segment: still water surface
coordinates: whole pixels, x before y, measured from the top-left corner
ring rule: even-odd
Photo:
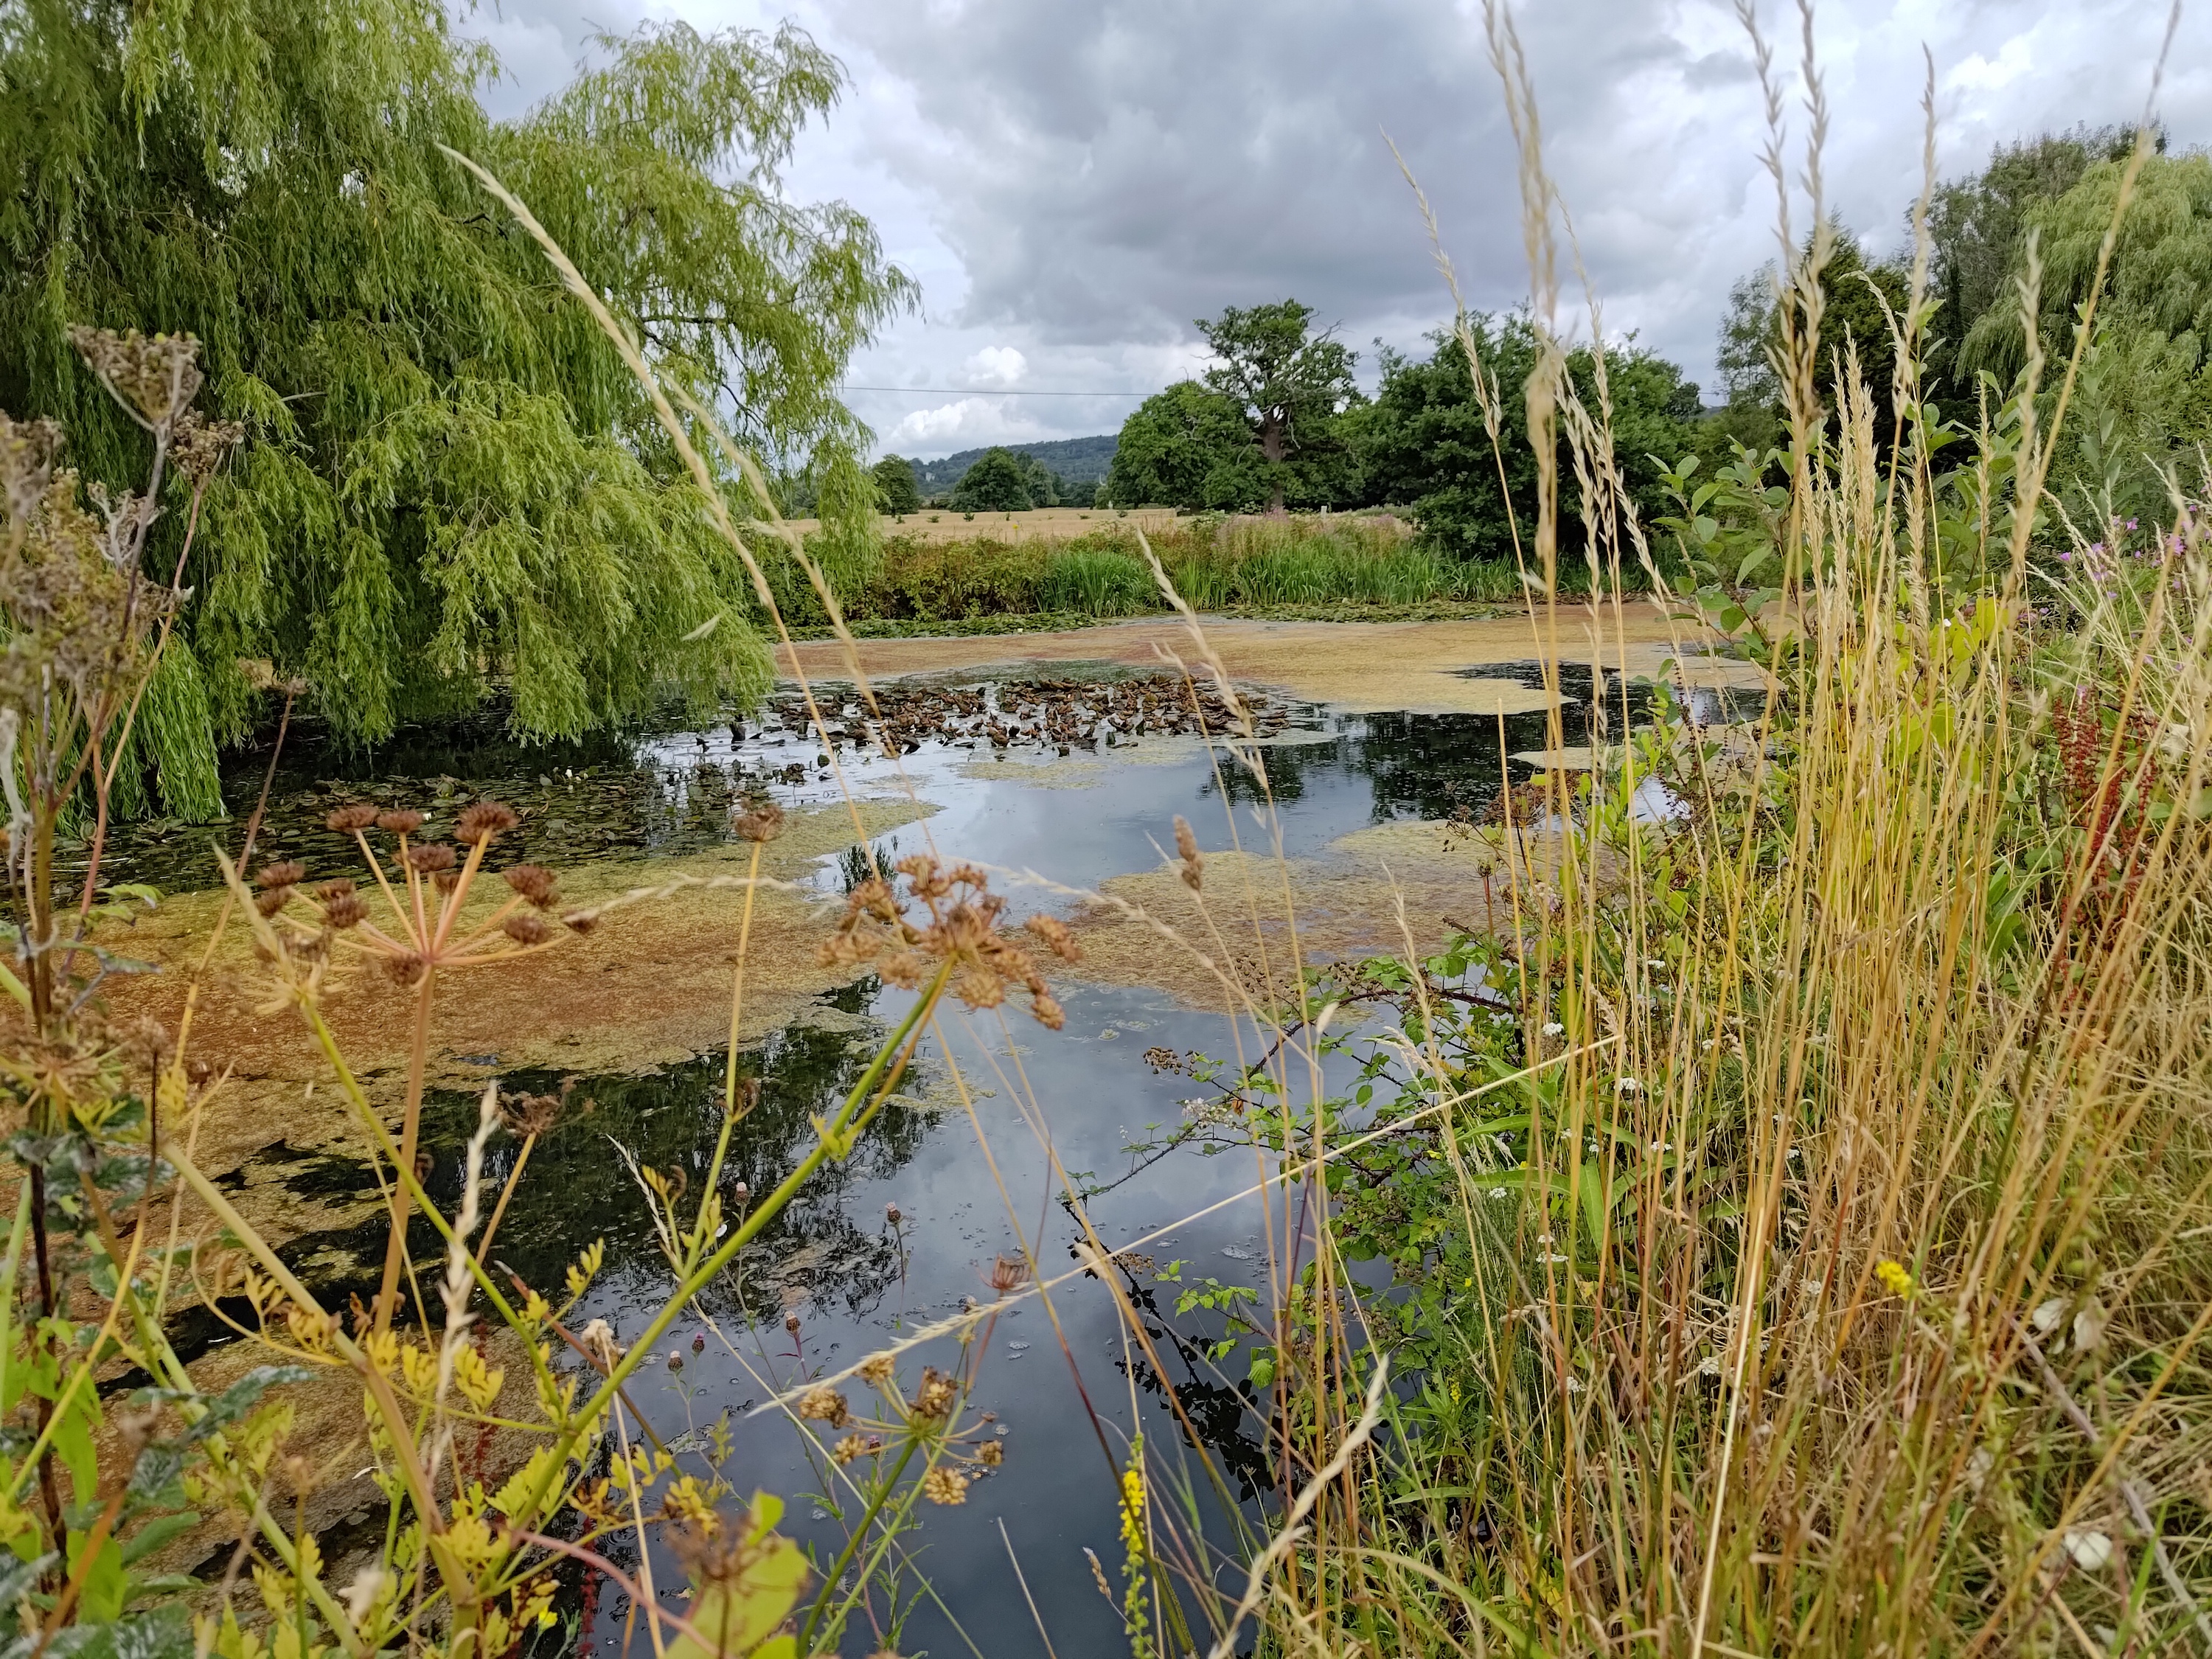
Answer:
[[[990,1291],[993,1261],[1031,1250],[1047,1278],[1068,1271],[1078,1231],[1052,1160],[1090,1189],[1089,1214],[1108,1247],[1268,1294],[1269,1244],[1297,1226],[1244,1193],[1261,1175],[1250,1152],[1145,1151],[1182,1122],[1190,1080],[1147,1064],[1146,1049],[1232,1054],[1237,1034],[1158,993],[1056,982],[1067,1026],[1048,1033],[1021,1014],[949,1017],[921,1048],[915,1076],[844,1164],[830,1166],[702,1300],[715,1329],[687,1315],[629,1390],[663,1440],[696,1447],[707,1425],[726,1419],[735,1449],[721,1472],[738,1489],[784,1494],[787,1530],[829,1561],[843,1545],[823,1460],[779,1413],[750,1414],[780,1391],[843,1366]],[[1188,1447],[1152,1365],[1129,1346],[1107,1287],[1082,1277],[1008,1308],[990,1328],[970,1404],[1004,1428],[1005,1462],[956,1507],[921,1506],[900,1652],[1043,1652],[1009,1559],[1010,1544],[1060,1656],[1125,1652],[1117,1613],[1099,1603],[1086,1547],[1115,1572],[1120,1558],[1113,1468],[1137,1432],[1170,1462]],[[737,721],[702,730],[653,728],[558,748],[518,748],[489,725],[412,734],[365,758],[307,739],[290,747],[276,772],[264,847],[324,868],[339,860],[316,825],[331,801],[367,796],[422,805],[488,793],[531,807],[518,854],[550,861],[690,851],[725,838],[732,800],[763,778],[787,803],[836,799],[812,738]],[[1209,847],[1268,845],[1254,782],[1193,743],[1056,755],[1058,787],[1041,787],[1021,759],[932,740],[895,763],[848,749],[840,757],[852,787],[884,793],[905,779],[937,812],[876,842],[879,860],[923,848],[1083,887],[1158,864],[1180,812]],[[572,1080],[574,1110],[537,1147],[501,1230],[497,1255],[529,1283],[550,1287],[583,1246],[604,1237],[607,1262],[575,1322],[604,1316],[624,1341],[640,1331],[670,1283],[636,1186],[611,1141],[642,1164],[702,1176],[720,1127],[725,1055],[710,1054],[643,1076],[506,1075],[507,1090],[547,1093]],[[1544,716],[1348,715],[1304,706],[1266,758],[1283,852],[1299,858],[1370,823],[1480,810],[1545,739]],[[738,1133],[726,1181],[767,1193],[813,1144],[810,1116],[832,1109],[908,999],[866,980],[739,1057],[763,1096]],[[1188,1470],[1214,1541],[1231,1549],[1273,1484],[1240,1351],[1213,1367],[1194,1344],[1219,1334],[1218,1319],[1172,1316],[1174,1289],[1125,1275],[1186,1407],[1238,1502],[1226,1516],[1194,1464]],[[106,866],[112,878],[199,886],[205,833],[153,828],[118,844]],[[456,1202],[475,1097],[447,1093],[426,1109],[433,1195]],[[377,1241],[308,1237],[286,1253],[323,1265],[319,1287],[338,1296],[382,1253]],[[321,1154],[280,1170],[300,1189],[368,1180],[364,1167]],[[263,785],[266,754],[235,759],[225,790],[241,818]],[[581,1644],[610,1652],[623,1638],[624,1604],[604,1595]],[[814,878],[830,896],[862,873],[858,848],[823,859]],[[1588,670],[1569,682],[1568,742],[1578,742]],[[859,1620],[843,1645],[856,1655],[891,1641]],[[503,1182],[517,1143],[495,1138],[488,1176]],[[1060,901],[1017,886],[1016,911]],[[973,1115],[947,1085],[954,1066],[969,1085]],[[655,1561],[659,1585],[682,1585],[673,1562]]]

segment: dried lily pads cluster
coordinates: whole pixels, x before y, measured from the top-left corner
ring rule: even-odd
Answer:
[[[1237,722],[1217,689],[1193,685],[1177,675],[1161,674],[1111,681],[1006,682],[965,687],[890,684],[875,689],[880,721],[855,701],[833,714],[824,710],[828,741],[867,750],[912,752],[928,738],[967,747],[1075,749],[1142,736],[1226,734],[1237,731]],[[1273,735],[1289,725],[1289,712],[1260,693],[1239,692],[1260,735]],[[771,716],[793,732],[815,735],[803,702],[787,699],[775,707]]]

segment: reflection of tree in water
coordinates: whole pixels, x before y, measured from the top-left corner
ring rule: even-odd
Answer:
[[[524,745],[507,732],[505,706],[489,706],[448,720],[404,727],[374,750],[344,748],[304,718],[294,720],[275,777],[259,848],[274,856],[301,859],[315,879],[358,873],[358,852],[349,837],[330,834],[322,820],[333,806],[356,799],[421,809],[442,820],[477,797],[494,797],[523,812],[523,823],[501,843],[503,859],[556,863],[613,852],[682,853],[727,842],[727,814],[740,792],[763,779],[715,759],[702,744],[670,743],[659,756],[644,745],[684,732],[684,710],[673,706],[652,722],[588,734],[579,741]],[[217,882],[206,828],[149,820],[113,828],[102,867],[173,890],[204,889]],[[241,819],[258,798],[270,757],[265,742],[225,753],[221,786],[230,812]]]
[[[1508,766],[1519,776],[1530,769],[1509,757],[1548,747],[1548,717],[1541,710],[1504,715],[1503,755],[1498,715],[1385,714],[1338,718],[1340,734],[1333,742],[1269,746],[1263,750],[1270,793],[1278,803],[1296,800],[1308,793],[1308,780],[1349,773],[1367,777],[1372,787],[1371,817],[1377,823],[1401,817],[1446,818],[1463,811],[1477,814],[1498,794]],[[1593,678],[1589,664],[1564,664],[1559,673],[1563,740],[1571,746],[1587,740]],[[1642,725],[1650,717],[1652,689],[1608,675],[1606,692],[1611,731]],[[1241,769],[1225,765],[1220,769],[1224,792],[1231,803],[1260,803],[1263,798],[1259,782]],[[1540,665],[1530,662],[1487,665],[1471,673],[1541,687]]]
[[[1125,1272],[1128,1295],[1146,1317],[1146,1332],[1157,1344],[1164,1340],[1180,1363],[1184,1376],[1174,1382],[1174,1395],[1206,1448],[1232,1476],[1241,1502],[1250,1503],[1274,1487],[1266,1445],[1252,1432],[1258,1423],[1256,1393],[1249,1383],[1225,1384],[1211,1365],[1201,1374],[1202,1354],[1180,1334],[1159,1311],[1154,1289]],[[1154,1396],[1171,1415],[1166,1382],[1140,1353],[1133,1351],[1130,1360],[1115,1362],[1146,1394]]]
[[[721,1124],[725,1060],[714,1054],[647,1076],[580,1080],[561,1124],[538,1140],[501,1226],[494,1253],[530,1284],[556,1299],[564,1267],[595,1238],[605,1238],[607,1275],[634,1268],[648,1276],[666,1273],[641,1192],[610,1140],[619,1143],[641,1165],[681,1172],[688,1186],[678,1212],[692,1214]],[[892,1103],[880,1113],[849,1159],[826,1164],[743,1255],[736,1269],[707,1293],[760,1313],[793,1300],[836,1298],[859,1313],[897,1279],[898,1261],[889,1236],[863,1232],[844,1212],[843,1197],[854,1182],[886,1177],[911,1158],[929,1127],[927,1115]],[[811,1117],[828,1115],[866,1066],[870,1039],[795,1025],[739,1056],[740,1078],[758,1078],[761,1097],[734,1133],[722,1180],[725,1210],[735,1219],[739,1182],[756,1201],[775,1188],[813,1146]],[[459,1203],[465,1139],[474,1127],[478,1097],[451,1092],[426,1099],[423,1133],[434,1161],[425,1188],[448,1213]],[[501,1132],[486,1151],[486,1188],[495,1193],[513,1167],[520,1143]],[[502,1086],[519,1092],[557,1092],[562,1079],[554,1073],[514,1073]],[[422,1222],[410,1241],[419,1260],[437,1249],[435,1235]],[[837,1000],[864,1006],[866,989],[856,987]]]

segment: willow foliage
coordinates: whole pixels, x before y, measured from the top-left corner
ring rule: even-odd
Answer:
[[[2212,441],[2212,156],[2193,153],[2148,159],[2115,240],[2072,416],[2052,467],[2052,487],[2071,512],[2086,513],[2091,534],[2102,534],[2101,519],[2166,514],[2172,483],[2191,491],[2203,487],[2198,447]],[[2033,232],[2039,269],[2038,325],[2047,358],[2062,362],[2073,346],[2075,328],[2096,282],[2100,250],[2113,217],[2125,161],[2107,161],[2088,167],[2071,189],[2027,210],[2015,254],[2014,276],[2025,275],[2027,234]],[[1968,368],[1991,371],[2002,383],[2019,373],[2026,352],[2017,288],[2000,295],[1966,332],[1960,359]]]
[[[864,218],[845,205],[787,202],[780,175],[799,132],[839,95],[839,65],[798,29],[704,34],[670,23],[605,43],[605,62],[518,122],[489,121],[475,91],[496,66],[428,0],[27,0],[0,16],[0,407],[60,420],[88,477],[121,480],[143,464],[143,441],[75,363],[64,331],[72,322],[192,333],[202,340],[210,413],[245,422],[249,442],[207,496],[185,579],[197,592],[153,762],[158,774],[202,776],[214,740],[241,735],[256,714],[256,678],[299,677],[338,733],[373,743],[404,720],[469,705],[495,677],[511,677],[518,732],[551,738],[619,719],[672,684],[695,697],[757,696],[769,672],[744,574],[714,538],[623,365],[527,240],[437,147],[481,158],[529,202],[668,376],[716,404],[771,462],[806,454],[830,481],[831,548],[848,563],[866,557],[869,489],[855,456],[865,435],[833,392],[851,352],[913,295]],[[146,557],[165,581],[184,543],[184,516],[172,512]]]

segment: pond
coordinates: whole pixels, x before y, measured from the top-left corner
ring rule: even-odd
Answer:
[[[1252,1152],[1169,1145],[1198,1088],[1163,1059],[1256,1052],[1254,1032],[1140,977],[1054,974],[1066,1024],[1053,1034],[1019,1013],[945,1017],[896,1100],[845,1164],[830,1165],[701,1300],[714,1330],[684,1316],[629,1390],[664,1442],[695,1449],[724,1421],[734,1450],[721,1471],[742,1495],[759,1487],[789,1499],[785,1529],[830,1560],[844,1543],[821,1457],[767,1401],[992,1292],[993,1262],[1032,1251],[1051,1291],[1018,1301],[988,1327],[971,1407],[994,1413],[1006,1460],[957,1507],[921,1506],[908,1586],[921,1595],[899,1638],[902,1652],[1040,1650],[1023,1583],[1065,1659],[1126,1650],[1116,1613],[1101,1606],[1087,1547],[1114,1573],[1121,1558],[1113,1469],[1139,1431],[1154,1455],[1188,1449],[1163,1384],[1171,1381],[1234,1500],[1225,1514],[1194,1464],[1186,1470],[1215,1544],[1231,1553],[1277,1486],[1243,1349],[1208,1359],[1218,1316],[1177,1317],[1154,1268],[1253,1287],[1268,1305],[1270,1263],[1302,1249],[1297,1194],[1254,1195],[1266,1173]],[[1361,714],[1278,696],[1260,702],[1270,821],[1256,781],[1190,737],[1106,720],[1139,707],[1153,678],[1134,670],[1060,665],[996,678],[958,672],[900,686],[894,702],[911,713],[896,758],[862,740],[824,746],[787,698],[762,718],[659,726],[567,747],[520,749],[492,720],[403,737],[370,757],[344,755],[307,732],[277,757],[262,848],[328,870],[344,853],[319,825],[331,805],[362,797],[427,805],[435,817],[483,795],[523,811],[517,854],[550,862],[687,852],[726,839],[732,803],[761,787],[792,807],[908,789],[935,811],[873,840],[878,863],[926,848],[1005,872],[1015,911],[1073,908],[1066,892],[1021,881],[1025,871],[1083,890],[1159,866],[1182,814],[1212,852],[1241,842],[1310,866],[1316,892],[1340,878],[1331,852],[1363,830],[1474,816],[1547,745],[1545,714]],[[524,1281],[550,1288],[585,1245],[605,1239],[606,1264],[571,1327],[602,1316],[627,1341],[670,1284],[624,1152],[653,1168],[702,1172],[720,1129],[725,1054],[636,1073],[488,1072],[510,1092],[568,1092],[565,1117],[538,1146],[500,1230],[497,1257]],[[739,1055],[762,1094],[736,1135],[725,1191],[767,1192],[813,1145],[812,1116],[830,1111],[910,1000],[864,978]],[[206,835],[155,824],[121,836],[104,863],[107,878],[203,887]],[[381,1241],[373,1223],[345,1234],[307,1233],[284,1248],[326,1299],[373,1288]],[[1170,1376],[1133,1346],[1108,1287],[1075,1273],[1069,1182],[1111,1251]],[[477,1095],[457,1088],[431,1097],[424,1121],[433,1195],[455,1203]],[[326,1148],[304,1153],[278,1138],[246,1170],[302,1193],[367,1186],[368,1165]],[[269,754],[246,750],[228,769],[225,795],[241,820],[262,789]],[[810,879],[830,900],[866,873],[859,843],[821,858]],[[623,1640],[625,1606],[612,1590],[596,1598],[585,1640],[607,1651]],[[1565,742],[1583,742],[1592,678],[1568,668]],[[489,1177],[503,1182],[519,1144],[502,1133],[491,1141]],[[1615,716],[1641,717],[1645,693],[1607,682]],[[1468,671],[1540,685],[1534,661]],[[1697,693],[1705,718],[1734,714],[1726,692]],[[832,723],[854,706],[845,687],[823,688]],[[860,1654],[883,1641],[860,1620],[843,1645]],[[655,1562],[662,1589],[684,1583],[672,1561]],[[416,1259],[438,1248],[418,1218]]]

